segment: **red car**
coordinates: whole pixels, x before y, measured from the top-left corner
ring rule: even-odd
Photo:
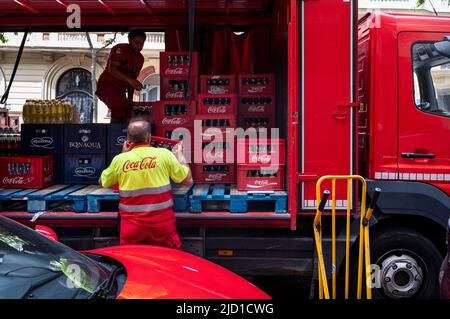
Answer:
[[[35,231],[7,218],[0,216],[0,299],[14,299],[23,298],[34,299],[111,298],[124,298],[217,299],[222,298],[245,299],[271,299],[268,295],[241,277],[217,265],[185,252],[171,249],[144,245],[108,247],[80,253],[56,241],[56,237],[49,228],[39,227]]]
[[[441,298],[446,299],[450,299],[450,220],[449,218],[447,229],[447,239],[448,251],[446,256],[442,264],[439,277],[441,294]]]

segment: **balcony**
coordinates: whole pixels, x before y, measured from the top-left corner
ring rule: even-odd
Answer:
[[[405,11],[421,13],[434,13],[433,7],[428,0],[426,2],[423,6],[417,8],[417,0],[359,0],[358,2],[360,10],[369,9],[379,9],[385,11]],[[433,0],[432,2],[435,8],[438,13],[450,13],[450,0]]]
[[[73,32],[51,33],[34,32],[29,34],[25,46],[27,48],[36,48],[43,49],[47,48],[72,49],[89,49],[89,44],[87,38],[86,33]],[[164,33],[160,32],[147,32],[147,38],[143,49],[154,50],[164,50],[165,46],[165,40]],[[92,32],[90,36],[92,44],[95,48],[100,48],[104,46],[106,41],[114,38],[114,33],[96,33]],[[0,42],[0,48],[5,47],[19,47],[22,39],[22,34],[4,33],[9,42],[2,44]],[[117,33],[114,44],[123,43],[127,43],[128,41],[127,34]]]

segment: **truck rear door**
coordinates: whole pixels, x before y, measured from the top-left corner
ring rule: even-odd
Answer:
[[[306,211],[316,209],[316,195],[315,185],[318,177],[325,175],[348,175],[354,173],[354,118],[351,103],[354,99],[354,39],[356,23],[355,19],[356,7],[354,1],[331,0],[303,1],[304,22],[303,61],[304,104],[301,113],[301,145],[302,149],[300,182],[302,180],[301,208]],[[346,186],[338,184],[336,203],[337,208],[346,208]],[[331,183],[323,185],[331,191]]]
[[[448,33],[412,32],[401,32],[398,38],[398,72],[399,76],[398,95],[398,116],[399,120],[398,133],[398,163],[400,180],[428,182],[436,186],[450,195],[450,59],[439,54],[434,48],[432,44],[442,40]]]

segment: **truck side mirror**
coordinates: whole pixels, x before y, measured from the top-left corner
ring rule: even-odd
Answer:
[[[446,57],[450,58],[450,36],[445,36],[444,39],[444,41],[437,42],[433,44],[437,51],[438,52],[442,55]]]

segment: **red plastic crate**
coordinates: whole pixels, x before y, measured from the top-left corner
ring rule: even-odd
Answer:
[[[285,189],[285,166],[283,165],[273,167],[261,165],[238,165],[237,186],[238,191],[279,191]]]
[[[180,134],[174,131],[181,128],[178,126],[160,126],[156,128],[156,135],[166,139],[170,139],[183,142],[183,146],[184,150],[183,153],[188,163],[192,163],[193,136],[193,127],[182,127],[189,132],[184,131],[179,131]],[[190,136],[186,135],[188,132]],[[172,137],[172,133],[175,134]]]
[[[205,94],[225,94],[236,93],[235,75],[200,75],[200,93]]]
[[[231,114],[224,115],[216,114],[218,115],[210,114],[203,114],[199,115],[196,115],[194,119],[196,121],[201,121],[200,125],[202,126],[202,133],[208,137],[208,133],[213,134],[216,132],[221,132],[225,138],[226,129],[232,129],[236,128],[237,121],[236,119],[236,115],[229,115]],[[209,129],[209,133],[204,132]]]
[[[251,95],[245,94],[247,95],[240,95],[238,102],[239,107],[238,108],[238,112],[240,116],[254,116],[258,117],[267,116],[273,116],[275,113],[275,95]]]
[[[193,164],[193,177],[195,183],[204,184],[221,184],[236,183],[236,164]]]
[[[187,77],[183,76],[179,77],[172,76],[174,77],[161,77],[161,100],[184,100],[184,90],[187,85]],[[192,76],[190,80],[190,85],[189,89],[191,100],[197,100],[197,77]]]
[[[183,127],[193,127],[193,118],[195,114],[196,103],[193,101],[188,105],[185,104],[184,100],[175,100],[173,101],[161,101],[154,110],[154,121],[157,126],[164,126],[171,125]]]
[[[195,154],[194,161],[205,164],[208,163],[216,163],[220,164],[224,163],[233,164],[236,162],[236,144],[235,139],[220,139],[212,138],[214,139],[203,138],[201,142],[199,141],[194,143],[194,150]]]
[[[239,88],[239,94],[247,94],[258,95],[263,94],[265,95],[270,94],[274,95],[276,86],[275,79],[275,74],[241,74],[238,76]]]
[[[256,128],[274,128],[276,127],[275,118],[275,114],[270,114],[272,115],[260,116],[239,115],[238,119],[238,123],[239,127],[246,129],[251,127]],[[269,132],[270,134],[270,129]]]
[[[268,138],[266,139],[237,139],[237,164],[254,165],[262,164],[281,165],[285,164],[285,139],[274,139]]]
[[[234,94],[219,94],[215,95],[211,94],[198,94],[198,101],[197,114],[230,114],[237,115],[237,96]]]
[[[160,60],[161,76],[188,76],[188,65],[187,60],[189,56],[189,52],[178,52],[160,52]],[[191,76],[198,76],[198,52],[192,52],[192,57]]]
[[[52,185],[54,180],[53,165],[53,156],[48,156],[28,155],[26,156],[0,157],[0,187],[7,188],[21,188],[25,189],[30,188],[43,188]]]

